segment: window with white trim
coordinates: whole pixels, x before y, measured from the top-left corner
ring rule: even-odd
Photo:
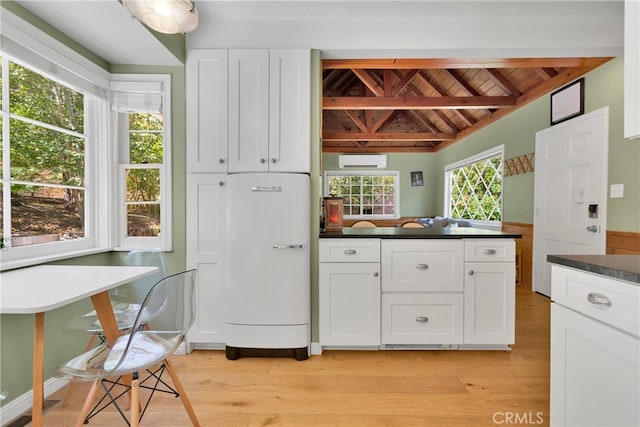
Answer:
[[[445,215],[454,218],[472,220],[476,225],[497,226],[501,223],[502,219],[503,170],[504,146],[501,145],[445,167]]]
[[[344,219],[387,219],[400,218],[399,208],[400,204],[399,195],[399,171],[324,171],[324,196],[344,197]]]
[[[117,241],[115,246],[122,248],[156,247],[163,249],[171,249],[171,160],[170,108],[164,100],[169,99],[170,89],[170,77],[159,75],[116,75],[117,80],[111,82],[112,100],[117,131],[118,183]]]

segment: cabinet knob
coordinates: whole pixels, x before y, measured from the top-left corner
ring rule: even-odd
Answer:
[[[429,268],[430,267],[426,264],[418,264],[417,263],[416,268],[420,270],[425,270]]]
[[[374,272],[373,275],[373,277],[378,277],[379,275],[379,273],[378,272]]]
[[[475,274],[474,270],[471,270],[467,273],[471,276],[473,276]]]
[[[278,161],[277,160],[276,158],[271,158],[271,160],[270,160],[272,164],[274,164]]]
[[[262,165],[263,164],[266,162],[266,159],[262,158],[260,158],[259,161]]]
[[[218,183],[219,187],[223,187],[225,184],[225,182],[223,181],[219,181]]]
[[[219,164],[223,164],[225,163],[225,159],[221,158],[219,158],[218,161]]]
[[[416,322],[423,323],[425,323],[429,321],[428,317],[424,316],[420,316],[416,317]]]

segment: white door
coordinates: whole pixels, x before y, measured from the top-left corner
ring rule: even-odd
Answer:
[[[608,106],[558,125],[536,133],[535,154],[534,227],[533,246],[533,290],[550,297],[551,270],[546,260],[548,254],[604,254],[606,239],[606,199],[608,140]]]

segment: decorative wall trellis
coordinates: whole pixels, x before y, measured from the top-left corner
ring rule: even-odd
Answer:
[[[514,157],[503,162],[504,176],[509,176],[521,174],[534,171],[534,153],[526,154]]]

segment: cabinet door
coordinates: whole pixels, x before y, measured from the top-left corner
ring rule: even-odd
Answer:
[[[270,94],[269,125],[269,171],[310,173],[310,165],[310,51],[305,49],[276,49],[270,51],[270,83],[269,90]]]
[[[225,343],[225,263],[224,258],[225,250],[226,174],[187,174],[187,201],[186,268],[198,268],[196,292],[196,316],[194,324],[187,335],[187,340],[190,345]]]
[[[228,55],[227,50],[209,49],[189,50],[186,65],[186,103],[187,151],[187,172],[226,172],[228,160]]]
[[[436,239],[413,240],[396,239],[392,240],[382,240],[381,258],[382,262],[382,291],[441,291],[445,292],[462,291],[463,287],[464,245],[462,240],[454,239],[448,240]]]
[[[320,345],[325,346],[380,346],[380,280],[378,263],[321,263],[319,270],[319,301]]]
[[[552,302],[551,309],[551,374],[550,425],[561,426],[640,426],[640,411],[638,405],[640,401],[640,339],[561,306]]]
[[[229,50],[229,172],[262,172],[268,170],[269,109],[269,51],[265,49]]]
[[[514,343],[515,317],[515,266],[513,262],[479,262],[475,263],[465,263],[464,314],[464,344],[502,344],[506,345]]]

